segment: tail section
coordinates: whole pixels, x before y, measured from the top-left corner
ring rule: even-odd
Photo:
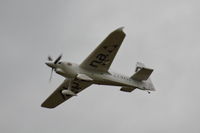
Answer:
[[[147,80],[153,71],[153,69],[142,67],[137,66],[136,69],[136,73],[132,76],[130,77],[133,79],[139,81]]]
[[[136,73],[132,76],[130,77],[134,80],[141,81],[143,82],[143,85],[140,89],[144,90],[155,91],[155,88],[150,78],[150,76],[153,71],[153,69],[148,68],[147,69],[143,63],[137,62],[135,72]]]
[[[141,81],[145,84],[142,85],[144,86],[139,89],[141,89],[153,91],[155,91],[155,88],[151,80],[150,76],[153,71],[153,69],[145,67],[145,65],[143,63],[139,62],[137,62],[136,66],[135,73],[131,78],[134,80]]]
[[[145,82],[145,86],[146,90],[155,91],[155,88],[150,78]]]
[[[143,63],[137,62],[135,71],[134,76],[133,74],[130,78],[134,80],[139,81],[140,83],[134,87],[123,87],[119,90],[126,92],[131,92],[137,88],[143,90],[151,91],[155,91],[155,88],[150,78],[150,76],[153,71],[153,69],[148,68],[147,69]]]

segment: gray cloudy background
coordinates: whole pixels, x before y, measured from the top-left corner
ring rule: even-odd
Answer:
[[[200,53],[199,39],[200,31],[200,2],[196,0],[112,0],[87,0],[83,1],[61,0],[0,0],[0,58],[1,62],[0,77],[0,132],[5,133],[29,133],[44,132],[53,133],[57,132],[78,133],[100,133],[104,132],[111,133],[161,133],[200,133],[200,100],[200,89],[199,85],[200,65],[199,61]],[[149,95],[147,92],[137,90],[131,93],[120,92],[119,87],[94,85],[85,90],[76,97],[71,99],[53,110],[41,108],[40,105],[54,90],[64,79],[64,78],[54,73],[53,78],[51,83],[48,82],[51,69],[44,65],[48,55],[52,55],[55,59],[60,53],[64,53],[63,60],[81,63],[86,56],[112,31],[121,26],[125,26],[126,37],[121,48],[112,65],[111,69],[127,75],[132,75],[134,71],[136,62],[140,61],[144,63],[155,70],[151,76],[157,90]]]

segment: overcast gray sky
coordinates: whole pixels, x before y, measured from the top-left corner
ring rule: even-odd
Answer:
[[[29,133],[44,132],[53,133],[57,132],[80,133],[100,133],[104,132],[117,133],[161,133],[200,133],[200,103],[200,89],[199,85],[200,65],[199,61],[200,53],[199,37],[200,33],[200,2],[196,0],[107,0],[87,0],[83,1],[61,0],[0,0],[0,58],[1,62],[0,77],[0,132],[5,133]],[[83,91],[78,96],[51,110],[39,107],[40,105],[54,90],[64,79],[64,78],[54,73],[53,78],[51,83],[48,82],[50,74],[50,69],[44,64],[48,55],[52,55],[55,59],[61,52],[64,55],[62,60],[81,63],[86,56],[111,32],[121,26],[125,27],[126,37],[111,67],[112,70],[128,75],[132,75],[134,71],[136,62],[140,61],[144,63],[155,70],[151,76],[157,90],[149,95],[147,92],[137,90],[129,94],[119,91],[119,87],[94,85]]]

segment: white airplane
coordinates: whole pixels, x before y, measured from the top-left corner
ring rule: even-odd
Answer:
[[[80,65],[74,63],[61,61],[60,60],[62,56],[61,54],[53,63],[53,59],[50,57],[48,57],[49,61],[45,64],[52,68],[51,76],[50,78],[51,80],[53,70],[58,74],[66,78],[60,86],[43,102],[41,106],[47,108],[54,108],[70,98],[77,95],[80,92],[91,85],[94,84],[104,85],[121,86],[121,91],[127,92],[131,92],[137,88],[138,89],[148,91],[150,94],[150,91],[156,91],[149,77],[154,69],[146,68],[143,63],[137,62],[135,72],[131,77],[126,76],[116,73],[108,71],[116,55],[125,37],[125,33],[123,32],[123,28],[118,28],[107,36],[107,37]]]

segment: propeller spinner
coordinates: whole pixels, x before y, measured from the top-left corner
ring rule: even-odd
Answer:
[[[59,57],[58,55],[58,58],[53,62],[52,63],[53,59],[51,56],[48,56],[48,61],[52,61],[50,62],[46,62],[45,64],[50,67],[52,68],[51,71],[49,82],[50,80],[51,82],[53,71],[56,67],[56,65],[60,60],[62,57],[62,53]]]

